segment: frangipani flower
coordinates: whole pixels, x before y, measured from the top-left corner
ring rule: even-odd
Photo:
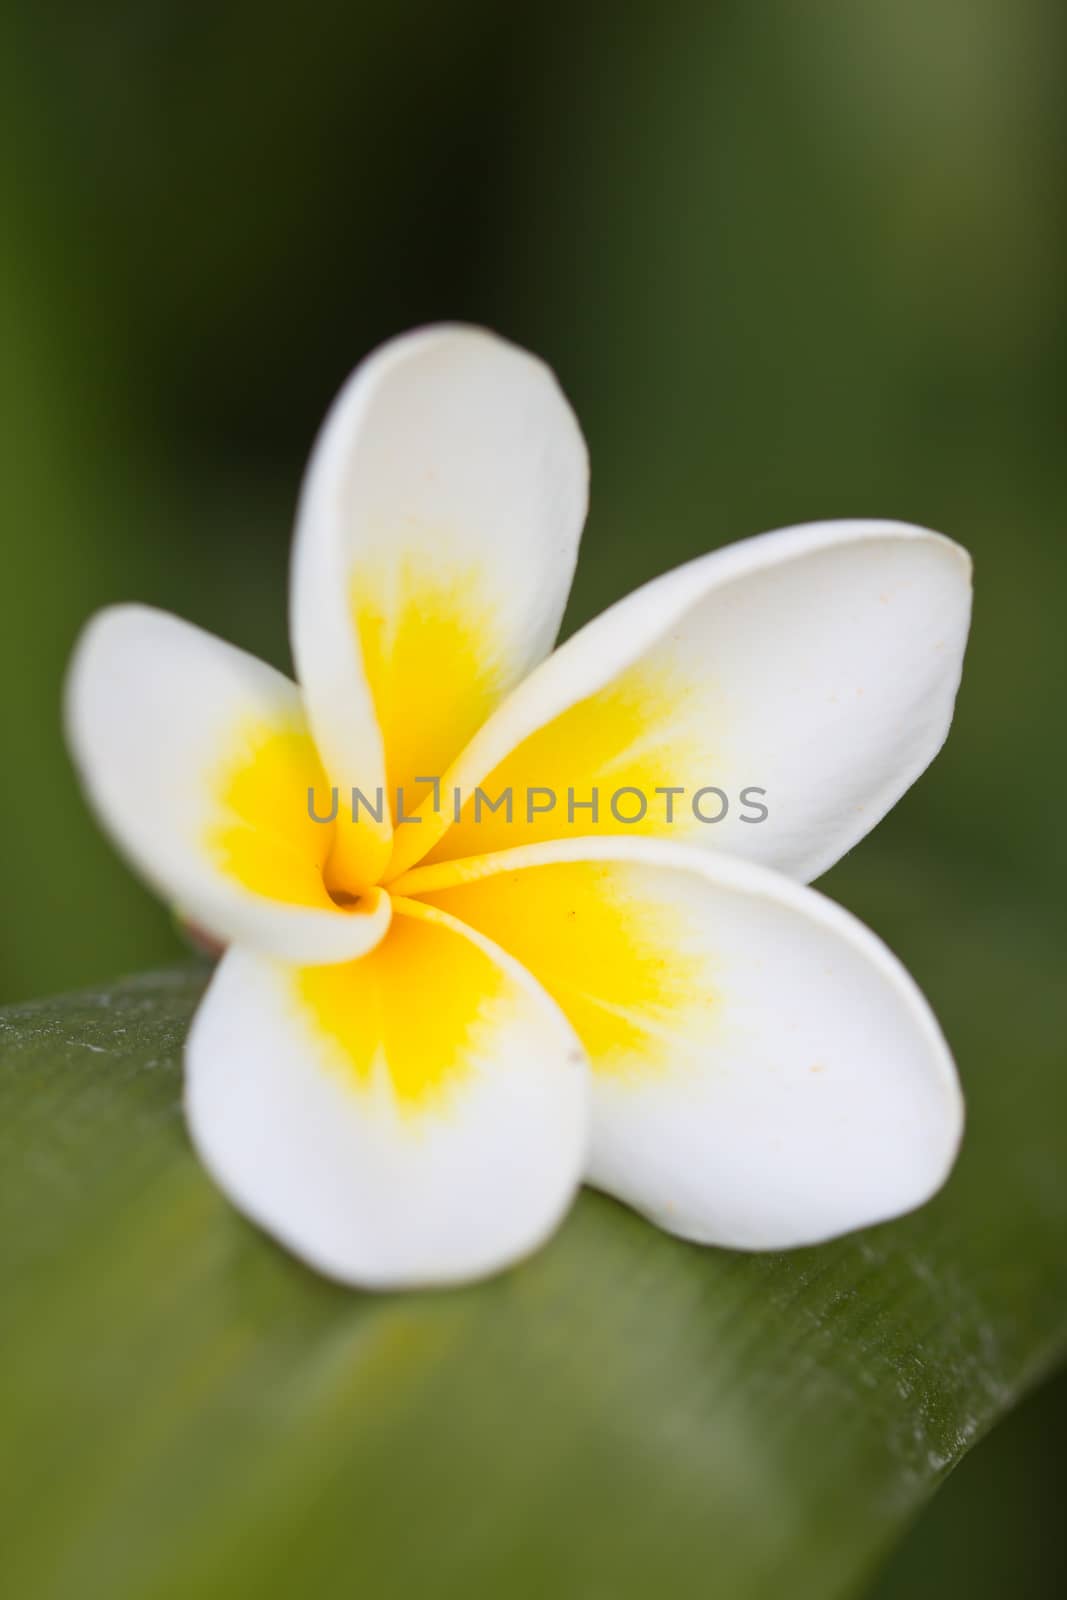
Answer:
[[[340,1279],[375,1287],[451,1281],[483,1275],[529,1252],[551,1232],[584,1179],[690,1240],[757,1250],[809,1244],[914,1208],[944,1181],[962,1133],[962,1101],[951,1057],[928,1006],[895,957],[854,919],[804,884],[856,844],[932,760],[949,728],[969,619],[969,558],[950,540],[889,521],[818,524],[763,536],[701,558],[637,590],[549,655],[567,597],[587,503],[587,457],[576,419],[542,363],[481,330],[442,326],[397,339],[366,360],[341,393],[315,447],[300,503],[293,555],[291,633],[298,683],[174,617],[134,605],[108,609],[90,622],[75,652],[66,699],[70,743],[94,808],[133,863],[180,912],[226,947],[187,1040],[186,1107],[195,1148],[235,1204],[311,1264]],[[476,806],[475,788],[516,794],[514,814]],[[745,787],[760,798],[747,809],[728,802]]]

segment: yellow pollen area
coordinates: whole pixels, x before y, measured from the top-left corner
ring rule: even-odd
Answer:
[[[593,835],[680,837],[693,830],[687,796],[674,796],[674,822],[667,823],[667,797],[654,793],[659,786],[684,786],[690,792],[716,779],[710,735],[707,685],[695,688],[665,666],[639,661],[600,691],[575,704],[520,742],[479,787],[491,802],[510,786],[513,792],[513,819],[509,824],[503,809],[493,813],[483,801],[476,821],[474,795],[468,797],[458,824],[453,824],[425,858],[427,862],[464,858],[544,840]],[[620,822],[611,811],[611,797],[621,788],[637,789],[648,805],[642,819]],[[551,790],[556,800],[551,810],[537,812],[527,821],[528,794],[534,787]],[[637,795],[625,794],[617,802],[623,817],[635,817],[642,810]],[[594,788],[599,792],[596,821],[587,804]],[[574,821],[569,817],[568,790],[574,790]],[[547,797],[538,795],[535,804],[545,803]]]
[[[492,1031],[506,997],[507,978],[489,957],[467,938],[437,923],[406,915],[398,909],[382,943],[356,962],[294,970],[295,995],[326,1044],[331,1063],[360,1087],[369,1087],[379,1071],[386,1074],[399,1109],[413,1111],[435,1103],[469,1073],[478,1054],[492,1055]]]
[[[389,805],[395,810],[396,787],[404,787],[404,812],[410,816],[428,788],[414,783],[416,776],[440,777],[509,687],[508,665],[491,593],[479,568],[438,570],[431,563],[410,559],[391,566],[357,568],[351,584],[351,609],[386,751]]]
[[[708,974],[708,957],[692,935],[684,908],[649,898],[629,881],[627,867],[605,862],[561,862],[488,875],[449,887],[415,894],[418,899],[449,912],[500,945],[533,974],[569,1018],[598,1072],[615,1075],[666,1068],[676,1055],[671,1041],[681,1034],[690,1050],[693,1038],[716,1021],[718,1006]]]
[[[310,734],[301,726],[282,727],[252,722],[239,731],[216,779],[217,819],[209,828],[208,847],[221,869],[252,892],[293,905],[333,910],[337,907],[323,882],[323,869],[333,842],[334,825],[316,822],[309,816],[308,789],[314,789],[316,815],[329,816],[332,798]]]

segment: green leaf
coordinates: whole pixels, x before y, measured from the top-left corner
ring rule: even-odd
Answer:
[[[20,1600],[228,1600],[330,1596],[642,1597],[654,1595],[827,1600],[860,1592],[882,1554],[960,1456],[1062,1354],[1067,1328],[1067,1097],[1056,1028],[1062,966],[1054,945],[1023,919],[953,899],[952,878],[900,863],[881,879],[850,878],[851,898],[876,902],[884,920],[913,917],[917,894],[945,914],[910,939],[908,956],[932,992],[962,1058],[972,1114],[964,1156],[946,1192],[919,1215],[824,1248],[761,1258],[704,1250],[671,1239],[604,1197],[586,1193],[553,1243],[519,1269],[471,1290],[396,1297],[350,1293],[316,1278],[240,1219],[213,1188],[191,1154],[180,1113],[180,1045],[205,977],[196,967],[0,1012],[0,1397],[6,1478],[0,1497],[0,1588]]]

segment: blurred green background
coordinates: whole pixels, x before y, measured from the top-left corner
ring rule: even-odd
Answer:
[[[1013,992],[996,988],[998,947],[1062,950],[1067,854],[1059,845],[1063,746],[1067,363],[1067,111],[1063,94],[1067,12],[1061,0],[772,0],[650,6],[447,4],[110,3],[32,7],[25,0],[0,23],[5,112],[0,298],[7,468],[3,476],[0,697],[4,768],[0,804],[0,1003],[169,961],[179,948],[164,912],[128,877],[86,815],[63,754],[57,715],[63,667],[80,622],[102,602],[137,598],[172,609],[284,666],[286,552],[299,475],[318,421],[348,368],[382,337],[440,316],[483,321],[543,354],[555,366],[585,426],[594,464],[592,512],[568,627],[663,568],[741,536],[809,518],[875,514],[923,522],[962,540],[977,557],[976,624],[957,724],[938,766],[825,886],[870,920],[914,967],[953,1036],[953,1017],[971,1019],[970,1036],[1065,1054],[1063,1039],[1016,1027]],[[1064,1592],[1057,1486],[1067,1400],[1063,1383],[1050,1388],[962,1468],[886,1573],[878,1600],[938,1594],[1052,1596]],[[916,962],[908,940],[935,901],[948,932],[942,962]],[[980,974],[959,952],[982,948]]]

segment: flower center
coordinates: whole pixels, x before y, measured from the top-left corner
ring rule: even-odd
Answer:
[[[326,882],[327,893],[335,905],[344,910],[349,910],[357,906],[360,901],[360,895],[341,887],[332,887]]]

